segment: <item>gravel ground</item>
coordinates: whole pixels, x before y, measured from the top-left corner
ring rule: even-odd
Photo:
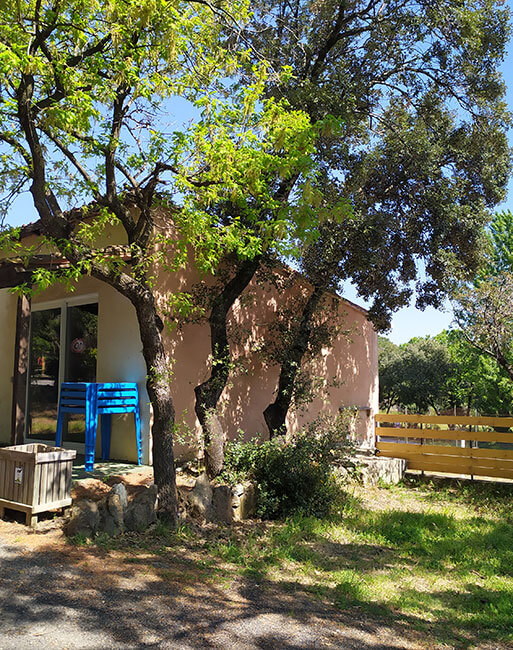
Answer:
[[[90,547],[74,547],[62,541],[56,531],[43,535],[28,535],[23,525],[0,523],[0,649],[22,650],[26,648],[93,649],[172,648],[181,649],[212,648],[289,649],[346,648],[350,649],[421,648],[430,647],[416,641],[411,631],[396,623],[388,624],[370,618],[362,613],[361,620],[354,620],[329,605],[298,590],[296,586],[239,579],[227,584],[195,579],[190,573],[178,574],[175,566],[153,556],[133,561],[127,556]]]

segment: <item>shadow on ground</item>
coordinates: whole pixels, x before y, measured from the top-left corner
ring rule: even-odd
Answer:
[[[256,581],[241,578],[229,583],[217,578],[213,567],[202,566],[198,559],[179,558],[181,550],[177,548],[168,556],[147,554],[143,557],[112,557],[98,549],[64,547],[62,553],[51,550],[28,551],[14,545],[2,547],[0,584],[2,648],[40,647],[95,648],[321,648],[418,648],[406,621],[385,622],[352,613],[346,614],[300,590],[295,583],[274,584],[266,580]]]
[[[31,548],[18,543],[0,544],[0,648],[7,650],[26,647],[47,648],[286,648],[358,648],[364,650],[394,648],[512,648],[505,640],[513,628],[513,522],[508,515],[512,490],[479,495],[478,488],[466,497],[478,507],[474,516],[468,508],[460,513],[433,509],[440,500],[440,486],[420,485],[409,487],[408,499],[417,488],[421,493],[423,512],[394,507],[373,508],[355,500],[335,521],[293,520],[280,524],[245,524],[229,528],[185,529],[176,534],[161,527],[142,535],[128,534],[115,540],[99,539],[96,546],[76,546],[66,543]],[[375,590],[392,583],[399,598],[376,598]],[[486,510],[491,499],[505,509],[489,517],[478,513],[479,508]]]

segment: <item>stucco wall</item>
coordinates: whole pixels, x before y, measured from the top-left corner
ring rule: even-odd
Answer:
[[[295,431],[322,413],[335,413],[342,407],[370,407],[359,411],[355,425],[355,434],[360,445],[372,447],[374,434],[373,417],[378,408],[377,363],[377,336],[363,310],[334,296],[329,296],[324,308],[341,330],[330,346],[325,347],[315,358],[306,360],[303,365],[315,379],[317,386],[317,397],[306,405],[289,411],[287,425],[288,431]],[[235,378],[222,396],[223,414],[226,427],[232,431],[243,430],[248,437],[260,433],[267,437],[268,432],[263,415],[264,408],[274,400],[280,367],[264,361],[258,353],[250,354],[250,347],[257,347],[273,335],[268,325],[276,318],[276,313],[289,304],[294,307],[299,294],[306,295],[312,289],[298,276],[294,286],[285,294],[267,287],[263,289],[254,282],[249,286],[240,303],[235,305],[231,319],[239,329],[251,331],[250,342],[234,350],[235,356],[250,357],[248,372]]]
[[[336,317],[342,330],[330,347],[324,349],[318,357],[308,363],[314,375],[323,378],[325,385],[316,398],[305,410],[290,411],[287,424],[290,431],[296,430],[322,412],[336,412],[344,406],[361,408],[355,424],[355,434],[360,445],[368,447],[373,445],[373,416],[378,408],[377,336],[363,309],[332,296]],[[264,288],[255,281],[251,283],[229,314],[229,329],[245,332],[242,342],[232,344],[233,357],[240,360],[244,369],[235,370],[220,400],[219,414],[229,437],[234,438],[241,430],[247,439],[259,434],[266,438],[268,433],[263,414],[264,409],[273,401],[279,375],[279,366],[265,362],[261,354],[255,351],[270,334],[269,325],[279,311],[300,293],[311,290],[301,277],[297,276],[296,284],[284,294],[268,286]],[[194,387],[206,379],[209,373],[210,335],[207,323],[190,325],[165,333],[165,342],[169,355],[174,361],[174,379],[172,388],[178,419],[193,436],[199,437],[200,429],[194,411]],[[198,279],[197,274],[189,272],[179,276],[161,276],[158,289],[162,298],[179,286],[182,290],[193,285]]]
[[[17,298],[6,289],[0,290],[0,443],[9,443],[11,435],[12,401],[12,395],[13,385],[12,381],[14,362],[14,352]]]

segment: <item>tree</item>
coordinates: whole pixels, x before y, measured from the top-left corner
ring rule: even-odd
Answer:
[[[231,150],[216,152],[217,160],[234,165],[238,175],[237,167],[241,165],[246,172],[238,193],[218,195],[210,210],[222,231],[226,222],[234,221],[242,227],[245,238],[253,245],[249,255],[245,250],[234,256],[229,248],[217,271],[218,282],[211,286],[207,310],[210,331],[211,359],[209,376],[195,388],[196,399],[195,410],[203,429],[206,446],[207,472],[214,477],[222,468],[222,451],[224,436],[216,411],[220,397],[227,384],[233,364],[227,328],[227,318],[231,308],[251,282],[263,261],[271,258],[275,260],[297,256],[297,249],[311,244],[317,238],[319,227],[331,213],[333,219],[339,211],[347,209],[347,203],[336,197],[323,199],[314,187],[319,171],[317,143],[325,133],[334,133],[340,126],[330,115],[313,123],[302,110],[292,110],[279,123],[274,116],[269,116],[270,139],[275,143],[274,151],[263,151],[246,159],[237,159]],[[242,101],[239,113],[232,109],[228,118],[233,121],[233,127],[246,121],[246,101]],[[274,109],[288,105],[270,98],[267,103]],[[261,86],[264,90],[267,76]],[[200,292],[203,304],[204,292]]]
[[[247,32],[255,46],[275,67],[283,60],[290,62],[292,73],[285,81],[271,79],[266,88],[270,96],[287,97],[293,107],[306,110],[314,121],[330,114],[342,120],[340,132],[324,138],[321,150],[323,192],[350,200],[354,209],[343,217],[345,240],[341,245],[339,279],[352,281],[365,299],[375,298],[370,313],[376,325],[387,328],[391,312],[409,301],[416,280],[417,304],[439,306],[450,285],[455,266],[476,270],[479,260],[479,247],[490,208],[502,199],[511,166],[505,132],[509,119],[504,103],[504,88],[498,67],[503,58],[509,32],[509,13],[501,2],[477,3],[464,7],[457,0],[422,3],[401,0],[384,4],[372,1],[308,3],[303,1],[259,0]],[[418,261],[425,265],[425,279],[417,276]]]
[[[265,101],[262,116],[256,109],[266,77],[262,75],[259,85],[244,87],[233,94],[236,99],[240,94],[240,101],[219,116],[210,117],[208,133],[210,139],[218,130],[223,134],[229,125],[235,134],[242,123],[247,130],[249,143],[244,153],[239,142],[236,148],[222,136],[220,146],[205,139],[201,159],[210,174],[219,167],[225,183],[227,176],[233,178],[228,190],[218,185],[205,196],[194,194],[191,198],[192,212],[207,216],[208,229],[205,233],[205,220],[176,217],[179,229],[191,241],[199,240],[202,267],[205,259],[205,248],[209,252],[207,270],[215,273],[218,281],[210,286],[206,303],[204,290],[186,296],[191,304],[206,309],[210,330],[211,360],[208,377],[195,388],[196,399],[195,411],[203,429],[205,445],[207,473],[213,477],[221,471],[225,436],[216,412],[220,397],[228,381],[232,365],[227,325],[229,310],[251,281],[264,258],[292,255],[298,242],[305,244],[315,239],[319,226],[328,210],[337,208],[329,205],[320,207],[317,195],[309,190],[318,170],[316,159],[316,144],[322,132],[337,127],[329,117],[314,124],[304,112],[287,110],[288,104],[270,99]],[[211,231],[216,263],[211,264],[212,252],[204,240]],[[257,147],[253,137],[262,130],[265,136]],[[234,230],[240,243],[236,248],[232,243]],[[225,232],[228,223],[232,226],[227,236]],[[219,240],[228,243],[220,247]],[[255,113],[253,119],[248,107]],[[196,299],[199,292],[199,305]]]
[[[444,406],[448,405],[448,398],[447,383],[454,372],[447,347],[435,338],[428,337],[415,337],[401,347],[403,352],[401,363],[402,367],[402,380],[400,385],[399,398],[402,404],[412,406],[419,412],[426,412],[431,406],[437,414]]]
[[[313,391],[314,379],[307,371],[304,365],[305,358],[313,359],[321,352],[322,348],[331,346],[334,339],[343,330],[339,320],[338,301],[332,294],[336,291],[339,279],[338,270],[340,258],[339,242],[342,230],[337,221],[327,220],[319,226],[319,236],[300,250],[298,262],[299,267],[310,286],[303,292],[298,293],[296,299],[275,324],[272,338],[274,351],[271,360],[280,365],[280,371],[275,399],[264,411],[264,416],[271,438],[277,434],[284,434],[286,429],[286,418],[291,405],[298,402],[298,398],[310,400],[315,396]]]
[[[509,119],[503,103],[504,87],[498,70],[509,34],[509,13],[498,1],[464,8],[456,1],[422,5],[409,0],[382,5],[377,2],[330,2],[317,5],[301,1],[259,0],[243,34],[252,45],[249,57],[264,56],[276,70],[286,61],[291,70],[285,78],[269,75],[265,91],[270,98],[286,98],[293,108],[306,112],[314,124],[333,116],[337,127],[320,131],[321,143],[317,150],[318,173],[303,186],[320,207],[327,202],[342,226],[337,274],[340,283],[351,280],[365,299],[373,299],[370,315],[378,328],[387,329],[391,312],[408,303],[416,280],[417,305],[440,305],[448,290],[453,273],[477,268],[484,223],[489,219],[489,209],[503,198],[510,162],[505,132]],[[212,370],[206,381],[196,388],[198,416],[214,412],[232,366],[225,318],[257,271],[256,259],[235,271],[209,311],[212,345]],[[266,412],[270,422],[272,413],[281,412],[271,426],[282,426],[294,367],[299,367],[297,359],[281,367],[282,386]],[[271,175],[267,178],[276,200],[298,196],[293,176],[284,184]],[[321,307],[315,291],[305,305],[303,334],[308,335]],[[285,359],[300,358],[300,349],[308,350],[307,336],[303,336],[301,345],[294,344]],[[426,269],[426,279],[419,279],[417,274],[419,263]]]
[[[163,321],[153,291],[154,269],[158,266],[174,271],[186,262],[186,244],[191,246],[198,269],[212,272],[228,254],[245,261],[259,254],[262,241],[272,239],[275,227],[299,237],[294,206],[281,212],[279,220],[261,218],[264,203],[269,214],[276,209],[266,188],[262,189],[261,175],[281,178],[285,185],[302,174],[306,182],[311,164],[315,132],[308,117],[299,111],[288,111],[283,103],[261,97],[267,73],[264,65],[247,70],[245,88],[229,86],[230,74],[236,79],[247,54],[231,44],[238,19],[244,21],[245,5],[234,0],[220,8],[206,3],[153,1],[97,3],[7,0],[0,8],[0,141],[3,146],[0,169],[5,211],[14,197],[28,187],[40,219],[42,238],[37,246],[46,246],[70,264],[56,271],[37,267],[36,248],[25,246],[16,228],[3,233],[2,243],[27,263],[32,275],[22,291],[40,290],[57,281],[72,282],[87,274],[110,285],[131,301],[137,316],[147,370],[147,389],[153,409],[153,458],[161,515],[174,522],[177,514],[173,447],[174,407],[170,392],[170,366],[162,340]],[[167,132],[164,124],[172,96],[186,99],[201,115],[187,130]],[[123,230],[127,243],[122,254],[96,247],[97,236],[108,223]],[[179,234],[178,239],[155,231],[155,204],[163,206],[167,221]],[[239,210],[218,212],[212,207],[230,201]]]
[[[379,365],[380,407],[388,412],[392,406],[410,407],[424,412],[430,406],[437,411],[447,408],[463,408],[469,415],[473,408],[483,414],[498,414],[511,412],[513,401],[513,386],[506,373],[491,356],[482,353],[469,343],[461,330],[451,329],[442,332],[434,337],[415,338],[399,347],[384,337],[379,337]]]
[[[402,379],[402,348],[383,336],[378,336],[378,360],[379,382],[379,398],[380,408],[385,409],[388,414],[394,405],[399,404],[401,383]]]
[[[455,322],[461,330],[468,343],[482,353],[491,357],[502,367],[513,382],[513,311],[511,299],[513,288],[513,273],[507,271],[473,285],[460,287],[456,294],[456,301],[453,306],[455,317]]]
[[[471,282],[460,282],[453,292],[453,309],[456,323],[465,339],[473,348],[495,360],[511,380],[513,380],[513,309],[511,305],[511,298],[513,287],[513,216],[510,211],[495,213],[488,234],[488,247],[486,260]]]
[[[397,346],[384,337],[379,337],[380,404],[389,411],[394,404],[403,407],[409,407],[414,409],[418,412],[425,412],[431,407],[437,412],[449,403],[447,387],[454,370],[446,343],[435,338],[428,337],[416,337],[404,344]]]
[[[415,281],[418,307],[439,306],[449,290],[454,273],[475,272],[490,208],[502,199],[510,165],[505,131],[509,118],[504,109],[504,89],[498,69],[509,31],[508,12],[497,2],[464,9],[458,2],[437,2],[424,5],[413,2],[329,2],[315,5],[301,1],[259,0],[246,33],[255,46],[274,66],[287,59],[293,72],[285,81],[270,79],[266,92],[273,97],[286,97],[293,107],[307,111],[313,121],[332,115],[341,120],[341,130],[324,136],[319,150],[320,170],[314,189],[338,208],[332,245],[317,247],[316,262],[323,267],[332,261],[329,285],[339,288],[351,280],[363,298],[373,300],[369,315],[378,329],[388,329],[391,313],[409,302]],[[289,337],[290,348],[283,356],[275,401],[264,411],[268,426],[282,429],[302,360],[323,307],[321,285],[313,279],[314,288],[297,321],[297,337]],[[418,275],[419,265],[425,267],[425,278]],[[343,209],[348,198],[351,209]]]
[[[483,354],[467,341],[463,332],[457,328],[438,334],[435,338],[442,343],[447,346],[453,370],[447,385],[449,400],[452,406],[463,407],[470,416],[471,409],[475,409],[482,414],[498,414],[511,413],[513,409],[513,386],[505,372],[491,356]]]
[[[513,214],[509,211],[500,211],[495,213],[489,227],[488,236],[490,246],[488,258],[484,268],[480,274],[484,277],[492,277],[504,272],[513,271]]]

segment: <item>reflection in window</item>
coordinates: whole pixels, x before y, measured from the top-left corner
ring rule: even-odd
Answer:
[[[83,382],[96,382],[98,307],[98,303],[67,307],[65,349],[60,351],[61,325],[61,308],[32,312],[31,330],[30,377],[28,402],[27,437],[48,440],[55,439],[58,401],[60,363],[64,365],[62,374],[64,381]],[[68,422],[63,431],[63,441],[84,443],[85,435],[84,416],[70,413]]]
[[[65,381],[78,382],[96,382],[97,347],[98,303],[91,304],[69,307],[67,314],[67,324],[65,364]],[[67,424],[63,431],[63,442],[85,442],[85,420],[83,415],[77,414],[69,414]]]
[[[31,321],[31,344],[28,404],[27,436],[42,439],[50,439],[55,438],[57,413],[60,346],[61,309],[50,309],[48,310],[32,312]]]

